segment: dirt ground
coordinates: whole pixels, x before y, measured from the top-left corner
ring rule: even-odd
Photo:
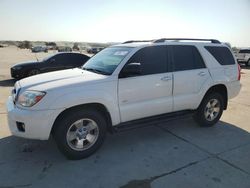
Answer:
[[[141,188],[158,187],[210,187],[231,187],[250,188],[250,182],[250,99],[250,70],[242,66],[242,88],[240,94],[235,98],[229,101],[228,110],[224,111],[221,121],[215,127],[207,128],[201,128],[190,118],[176,120],[166,123],[116,134],[108,136],[103,146],[97,153],[86,159],[78,161],[68,161],[59,153],[52,138],[48,141],[37,141],[18,138],[11,135],[7,125],[5,103],[15,81],[10,76],[9,69],[12,65],[23,61],[39,59],[43,58],[54,52],[33,54],[28,50],[21,50],[13,47],[0,48],[0,188],[5,187],[105,187]]]

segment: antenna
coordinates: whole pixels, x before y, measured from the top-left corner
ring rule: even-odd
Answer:
[[[36,55],[37,54],[34,54],[37,61],[38,62],[39,61]]]

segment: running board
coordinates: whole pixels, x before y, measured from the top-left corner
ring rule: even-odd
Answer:
[[[154,116],[136,120],[129,121],[127,122],[121,123],[117,125],[112,128],[114,130],[111,132],[122,132],[143,127],[153,126],[160,123],[164,123],[170,121],[179,119],[183,119],[192,116],[194,113],[195,112],[190,110],[188,111],[182,111],[170,113]]]

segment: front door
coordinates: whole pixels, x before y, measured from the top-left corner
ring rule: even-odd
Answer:
[[[167,46],[153,46],[151,47],[146,47],[136,52],[123,68],[120,74],[122,77],[120,76],[118,84],[118,92],[121,122],[123,122],[166,113],[171,112],[173,107],[172,90],[173,83],[172,74],[168,72],[167,63],[168,58],[167,53]],[[139,66],[140,70],[141,70],[139,74],[129,75],[124,76],[123,71],[125,72],[127,66],[130,66],[131,64],[135,64]]]

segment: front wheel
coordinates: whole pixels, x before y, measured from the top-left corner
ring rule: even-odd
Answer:
[[[224,105],[223,105],[224,103],[222,95],[218,93],[212,93],[205,96],[205,97],[201,103],[194,116],[194,119],[198,122],[200,126],[207,127],[209,127],[215,125],[219,120],[223,112]]]
[[[104,117],[100,113],[96,111],[91,109],[87,110],[83,110],[71,111],[64,115],[62,119],[55,123],[54,137],[60,151],[69,159],[76,160],[88,157],[96,151],[102,144],[104,140],[106,132],[106,121]]]

